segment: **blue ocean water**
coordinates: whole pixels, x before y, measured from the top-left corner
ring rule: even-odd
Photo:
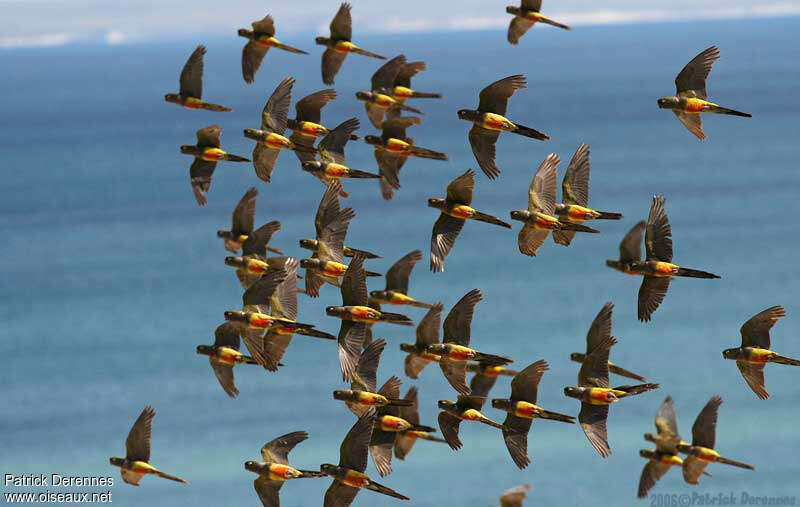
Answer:
[[[356,214],[347,243],[384,255],[368,266],[378,272],[415,247],[427,253],[411,276],[411,295],[450,307],[472,287],[484,292],[471,329],[475,348],[513,356],[520,368],[540,358],[552,365],[539,387],[539,405],[577,416],[578,403],[563,396],[562,387],[575,383],[577,370],[568,353],[582,350],[588,325],[606,300],[615,302],[613,360],[661,384],[661,389],[614,405],[608,423],[613,456],[604,460],[592,450],[579,427],[537,420],[528,439],[532,465],[522,472],[512,464],[498,431],[483,425],[462,424],[462,451],[423,441],[381,482],[413,498],[413,505],[491,505],[503,489],[522,483],[532,484],[530,505],[633,505],[643,460],[637,454],[665,395],[675,398],[681,433],[688,440],[693,419],[712,394],[722,395],[716,447],[724,455],[756,465],[756,473],[713,464],[699,486],[689,487],[676,469],[662,479],[652,493],[798,495],[798,369],[767,367],[768,402],[758,400],[720,350],[739,345],[739,326],[754,313],[778,303],[789,313],[773,330],[773,350],[800,357],[797,260],[800,175],[797,171],[798,18],[741,21],[589,27],[568,32],[536,27],[517,48],[506,45],[503,31],[363,37],[361,46],[380,53],[424,60],[430,69],[414,80],[415,89],[444,92],[444,100],[415,103],[426,111],[422,125],[410,132],[420,145],[449,153],[449,163],[409,160],[400,176],[403,187],[393,202],[383,202],[374,181],[346,182]],[[252,86],[243,85],[239,65],[241,38],[198,39],[117,46],[75,45],[60,48],[2,50],[0,146],[4,158],[0,226],[7,247],[0,249],[4,363],[0,373],[6,401],[0,434],[0,472],[114,476],[113,501],[119,505],[259,505],[243,461],[258,458],[261,444],[288,431],[305,430],[312,436],[291,454],[293,465],[314,469],[322,462],[337,462],[339,444],[355,418],[330,392],[341,385],[335,344],[296,337],[278,374],[237,367],[238,400],[227,398],[195,345],[210,342],[224,310],[239,308],[241,290],[214,232],[229,225],[230,211],[248,186],[258,186],[257,223],[278,219],[283,226],[272,244],[300,257],[297,239],[313,235],[313,217],[323,186],[301,171],[293,154],[281,154],[271,185],[259,181],[248,164],[219,164],[205,209],[196,206],[188,181],[190,159],[177,151],[200,127],[220,123],[224,149],[247,156],[253,148],[240,129],[258,125],[264,102],[281,78],[295,76],[294,99],[321,88],[318,49],[299,37],[287,42],[313,52],[306,57],[271,51]],[[430,228],[438,213],[424,206],[427,197],[443,195],[446,183],[475,163],[456,109],[475,106],[479,90],[495,79],[525,73],[530,86],[512,98],[508,116],[551,135],[546,144],[507,134],[497,143],[501,177],[493,183],[478,173],[474,205],[505,219],[509,210],[525,207],[531,175],[548,152],[557,152],[565,165],[581,141],[592,145],[591,205],[625,213],[623,221],[599,223],[602,234],[577,238],[567,250],[549,241],[534,259],[517,252],[515,231],[468,222],[440,275],[427,271]],[[636,321],[637,280],[606,268],[626,230],[646,216],[653,193],[664,193],[673,230],[676,262],[721,274],[722,280],[677,279],[649,325]],[[723,52],[708,81],[712,101],[752,113],[754,118],[706,117],[707,141],[698,143],[671,114],[656,107],[656,98],[674,93],[673,77],[692,56],[715,43]],[[152,463],[191,482],[190,487],[147,477],[139,489],[123,484],[106,458],[124,453],[124,438],[144,405],[155,406]],[[163,102],[163,93],[176,91],[179,69],[197,43],[207,44],[204,99],[234,107],[235,113],[191,112]],[[338,99],[323,111],[329,127],[355,114],[362,120],[361,135],[372,131],[354,92],[367,86],[377,61],[350,55],[337,80]],[[434,364],[415,382],[405,378],[403,389],[419,386],[422,424],[436,424],[436,401],[456,396]],[[378,325],[375,333],[389,342],[379,369],[379,382],[403,370],[399,342],[413,340],[412,329]],[[301,299],[300,318],[334,334],[339,321],[324,315],[324,306],[340,302],[339,290],[327,286],[318,300]],[[330,480],[292,481],[281,490],[284,507],[319,504]],[[372,149],[360,142],[346,147],[349,166],[374,171]],[[353,505],[392,505],[399,501],[362,491]],[[506,396],[509,380],[501,378],[491,395]],[[503,414],[487,406],[486,414],[498,420]],[[425,310],[406,310],[417,321]]]

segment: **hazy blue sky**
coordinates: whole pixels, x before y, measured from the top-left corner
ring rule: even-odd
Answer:
[[[121,1],[95,0],[0,0],[0,11],[5,22],[0,30],[0,47],[16,47],[58,45],[81,40],[96,40],[117,43],[135,40],[185,36],[200,31],[209,35],[233,33],[235,29],[269,13],[276,18],[278,36],[296,37],[298,32],[323,32],[339,5],[337,0],[303,0],[298,2],[238,0],[129,0]],[[796,0],[676,0],[664,1],[612,0],[604,3],[591,0],[570,0],[552,2],[544,1],[543,12],[568,24],[622,23],[690,19],[708,19],[796,15],[800,14],[800,2]],[[455,1],[405,0],[398,2],[370,0],[353,0],[354,33],[485,29],[506,27],[509,17],[505,12],[505,5],[515,3],[508,0],[463,0]]]

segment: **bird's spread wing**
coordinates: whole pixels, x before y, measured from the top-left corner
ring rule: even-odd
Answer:
[[[284,79],[276,88],[266,103],[262,112],[262,129],[268,129],[275,133],[282,135],[284,134],[288,120],[288,113],[291,101],[291,92],[295,79],[290,77]]]
[[[526,255],[533,256],[535,255],[544,243],[549,233],[549,231],[545,229],[538,229],[529,223],[525,223],[520,231],[518,235],[518,245],[520,252]]]
[[[267,147],[261,143],[257,143],[253,150],[253,165],[257,176],[262,180],[266,182],[271,182],[271,175],[274,169],[280,150]]]
[[[706,138],[703,130],[702,121],[700,114],[693,114],[687,113],[677,110],[673,110],[673,112],[689,131],[699,139],[702,140]]]
[[[407,294],[410,274],[417,262],[422,259],[422,252],[419,250],[414,250],[403,257],[394,264],[387,272],[385,276],[386,280],[386,290],[391,290]]]
[[[339,466],[362,472],[366,469],[368,458],[368,446],[375,417],[374,413],[370,413],[359,418],[350,430],[344,439],[340,447],[340,459]]]
[[[389,91],[393,88],[396,77],[406,62],[406,57],[403,55],[399,55],[383,64],[373,75],[371,81],[372,91],[385,92]]]
[[[269,49],[269,48],[256,43],[252,41],[248,41],[243,48],[242,53],[241,63],[243,79],[244,79],[246,83],[251,83],[254,81],[255,75]]]
[[[281,226],[280,222],[276,221],[272,221],[263,225],[256,230],[249,234],[242,247],[243,255],[250,256],[256,255],[264,257],[266,256],[266,247],[274,234],[280,230]]]
[[[455,390],[461,394],[470,394],[470,389],[466,382],[466,362],[462,361],[453,361],[443,358],[439,362],[440,367],[446,379]]]
[[[496,143],[501,132],[494,130],[485,129],[474,124],[467,135],[474,155],[479,165],[486,175],[491,179],[495,179],[500,174],[500,170],[496,164]]]
[[[197,147],[206,147],[219,148],[220,146],[221,127],[218,125],[213,125],[200,129],[196,132],[197,140]]]
[[[452,449],[456,450],[460,449],[463,445],[458,436],[461,420],[447,412],[443,411],[439,413],[438,422],[443,436]]]
[[[538,360],[527,367],[514,377],[511,383],[511,398],[516,401],[524,401],[535,404],[537,400],[538,385],[543,375],[549,368],[548,363],[544,360]]]
[[[262,458],[266,461],[286,465],[288,465],[288,454],[296,445],[308,438],[308,433],[304,431],[296,431],[279,437],[267,443],[262,447],[261,452]]]
[[[522,503],[526,497],[529,490],[530,490],[530,486],[526,485],[522,485],[507,490],[503,492],[500,498],[501,507],[522,507]]]
[[[544,160],[539,167],[533,179],[529,188],[528,210],[532,212],[538,211],[551,216],[554,214],[557,186],[557,167],[560,161],[559,156],[551,152]]]
[[[222,364],[210,359],[210,364],[215,375],[224,391],[231,397],[234,398],[240,393],[236,386],[233,369],[232,365]]]
[[[154,409],[147,405],[140,414],[131,429],[126,440],[126,456],[128,460],[149,462],[150,457],[150,444],[152,421],[155,415]]]
[[[769,332],[778,320],[786,316],[785,308],[778,306],[773,306],[757,314],[750,319],[741,327],[740,331],[742,338],[742,347],[754,347],[766,349],[770,349],[771,343]]]
[[[698,415],[692,427],[692,445],[705,447],[711,449],[715,448],[715,438],[717,419],[719,406],[722,404],[722,399],[715,394],[707,403]]]
[[[646,221],[640,221],[627,233],[621,242],[619,247],[620,253],[620,262],[637,262],[641,260],[641,248],[642,240],[646,227]]]
[[[769,394],[766,389],[764,375],[764,364],[753,364],[741,361],[737,361],[736,363],[744,379],[756,395],[761,399],[769,399]]]
[[[453,307],[446,318],[443,327],[444,335],[443,342],[452,343],[464,346],[469,346],[470,341],[471,327],[475,306],[482,300],[482,295],[479,289],[473,289],[463,296]]]
[[[522,17],[515,16],[510,22],[507,34],[507,39],[510,44],[518,44],[522,36],[532,27],[534,23]]]
[[[437,303],[427,312],[418,325],[416,331],[416,345],[425,346],[439,342],[439,327],[441,323],[441,314],[443,310],[443,304]]]
[[[346,57],[346,53],[339,52],[332,48],[327,48],[322,55],[322,67],[321,65],[323,83],[327,85],[331,85],[335,83],[335,78],[341,67]]]
[[[250,187],[239,202],[236,207],[232,215],[232,226],[231,231],[234,236],[251,233],[254,226],[254,216],[256,203],[258,192],[255,187]]]
[[[330,30],[331,38],[335,40],[345,40],[350,41],[352,37],[351,5],[347,2],[343,2],[340,7],[330,25]]]
[[[672,262],[673,250],[671,228],[665,209],[665,198],[661,195],[655,195],[650,210],[645,237],[646,252],[648,260],[657,260],[665,262]]]
[[[505,115],[507,107],[508,99],[514,94],[516,90],[526,88],[527,84],[526,79],[523,75],[513,75],[497,81],[489,85],[480,92],[478,111],[491,112],[501,115]]]
[[[368,295],[365,277],[365,271],[363,267],[363,257],[357,254],[350,263],[343,276],[341,289],[343,305],[348,306],[366,306],[368,303]]]
[[[640,478],[637,494],[638,498],[645,498],[658,480],[666,474],[670,467],[670,466],[655,462],[651,460],[646,463],[643,469]]]
[[[604,457],[608,457],[611,453],[607,438],[607,428],[606,424],[608,413],[608,405],[593,405],[582,402],[582,407],[578,417],[580,425],[584,432],[590,443],[599,454]]]
[[[443,271],[445,258],[451,250],[464,224],[464,220],[458,219],[442,213],[435,223],[432,230],[431,247],[431,261],[430,263],[432,271]]]
[[[400,69],[394,83],[395,86],[411,87],[411,78],[420,72],[426,70],[426,63],[419,61],[415,62],[410,62],[403,65]]]
[[[333,89],[325,89],[308,95],[299,100],[295,105],[297,121],[305,121],[319,124],[321,120],[321,109],[336,98],[338,93]]]
[[[472,201],[474,188],[474,172],[470,169],[463,174],[452,181],[447,188],[447,200],[463,204],[470,205]]]
[[[639,320],[646,322],[650,320],[652,315],[658,308],[663,301],[668,291],[670,283],[670,278],[662,277],[644,276],[643,280],[638,293],[638,316]]]
[[[215,331],[215,338],[214,347],[226,347],[239,350],[240,344],[240,337],[236,325],[230,322],[225,322],[217,327]]]
[[[183,67],[180,77],[180,94],[185,97],[202,98],[202,93],[203,58],[207,48],[199,44],[193,52]]]
[[[580,386],[605,388],[609,387],[609,378],[608,359],[611,347],[618,342],[612,337],[608,337],[596,345],[594,350],[587,355],[579,371],[578,380]]]
[[[377,370],[381,355],[386,345],[385,340],[377,340],[372,342],[363,350],[359,359],[356,374],[353,383],[354,388],[359,383],[361,390],[369,392],[375,392],[376,386]]]
[[[607,302],[602,308],[593,321],[587,334],[587,344],[586,353],[590,354],[598,345],[611,336],[612,324],[613,303]]]
[[[351,134],[360,127],[360,121],[356,118],[350,118],[339,125],[328,133],[320,142],[318,146],[321,160],[341,164],[345,164],[344,148],[349,139]]]
[[[574,204],[585,207],[588,205],[590,169],[589,156],[589,146],[581,143],[570,162],[563,179],[562,184],[562,201],[566,204]]]
[[[675,83],[678,94],[691,97],[696,97],[704,100],[707,99],[706,86],[706,81],[713,65],[719,58],[720,54],[719,49],[713,46],[703,51],[690,61],[682,70],[675,79]]]

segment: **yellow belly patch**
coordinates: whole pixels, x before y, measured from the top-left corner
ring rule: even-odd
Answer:
[[[392,291],[391,295],[390,304],[397,305],[406,305],[415,301],[414,299],[404,294],[397,292]]]
[[[247,267],[246,268],[249,273],[260,274],[264,273],[269,270],[269,265],[265,262],[261,261],[257,259],[249,259],[247,263]]]
[[[407,429],[411,426],[409,422],[404,419],[397,417],[389,415],[384,415],[380,420],[380,427],[382,431],[397,432],[403,431]]]
[[[468,219],[475,215],[475,210],[469,206],[463,205],[458,205],[448,210],[447,214],[453,217],[463,219]]]
[[[528,21],[534,23],[540,21],[543,17],[540,13],[532,11],[527,11],[523,17]]]
[[[688,98],[687,101],[686,112],[695,113],[699,113],[705,110],[709,106],[714,104],[707,101],[697,98]]]
[[[206,161],[217,161],[223,158],[227,153],[218,148],[204,148],[201,158]]]
[[[397,101],[391,97],[387,95],[377,93],[373,93],[373,103],[377,106],[384,109],[388,108],[397,103]]]
[[[547,230],[551,230],[555,228],[558,222],[558,218],[539,212],[535,212],[535,220],[533,224],[535,228],[540,229]]]
[[[715,450],[703,447],[700,447],[700,451],[697,457],[701,460],[707,462],[714,462],[720,456]]]
[[[755,348],[750,348],[748,355],[747,361],[753,363],[766,363],[774,353],[773,351],[767,349]]]
[[[272,480],[283,481],[294,478],[295,476],[300,475],[298,471],[292,467],[285,465],[273,463],[269,467],[269,479]]]
[[[204,103],[201,99],[193,97],[188,97],[184,100],[183,107],[187,109],[194,110],[200,109]]]
[[[358,48],[356,45],[348,41],[338,41],[334,47],[337,52],[346,53]]]
[[[485,113],[484,115],[482,127],[488,129],[492,130],[505,131],[512,130],[516,127],[512,122],[503,116],[498,114],[492,113]]]
[[[269,148],[276,149],[289,148],[293,146],[290,140],[283,136],[275,133],[269,133],[266,139],[261,142]]]
[[[151,474],[158,471],[156,468],[148,463],[141,461],[135,461],[130,464],[129,469],[130,471],[141,474]]]
[[[448,352],[448,359],[455,361],[468,361],[474,357],[475,351],[467,347],[462,346],[458,345],[450,345]]]
[[[518,401],[515,406],[514,415],[520,417],[532,419],[542,410],[537,405],[523,401]]]
[[[362,392],[358,392],[358,398],[357,403],[361,405],[370,406],[383,406],[388,404],[388,400],[384,396],[374,393],[365,392],[361,391]]]
[[[270,326],[274,321],[272,317],[268,315],[260,313],[252,313],[249,319],[249,323],[250,327],[260,329],[264,329]]]
[[[330,131],[322,125],[311,122],[302,122],[300,128],[299,132],[303,135],[309,137],[317,137],[325,135]]]
[[[567,216],[573,221],[577,222],[581,222],[587,220],[591,220],[595,218],[600,214],[595,211],[581,206],[575,205],[570,205],[568,211]]]
[[[274,46],[280,42],[273,37],[269,36],[260,36],[254,41],[260,46],[268,48]]]
[[[373,309],[369,307],[363,306],[353,306],[350,310],[351,315],[353,320],[359,322],[377,322],[380,318],[380,313]]]
[[[595,405],[607,405],[615,401],[613,391],[609,388],[591,388],[589,394],[589,403]]]
[[[404,100],[411,97],[413,94],[413,90],[409,88],[401,86],[396,86],[393,90],[393,96],[399,99]]]
[[[677,265],[665,262],[656,262],[654,269],[654,276],[661,277],[670,277],[678,271],[679,267]]]
[[[238,362],[240,357],[242,354],[238,351],[234,349],[227,347],[219,347],[217,350],[216,362],[225,364],[232,365]]]
[[[325,175],[331,178],[339,178],[346,177],[349,171],[348,167],[344,165],[335,163],[329,163],[325,169]]]
[[[419,357],[424,360],[430,362],[438,362],[441,360],[441,356],[427,352],[424,352],[417,357]]]
[[[675,465],[679,466],[683,464],[683,460],[679,456],[667,454],[660,456],[659,463],[664,465],[675,466]]]
[[[333,261],[326,262],[324,267],[323,272],[326,276],[339,277],[343,275],[347,269],[347,266]]]
[[[365,486],[369,480],[368,476],[362,473],[351,470],[347,470],[345,478],[340,481],[347,485],[352,487],[361,488]]]
[[[474,421],[478,421],[483,419],[483,415],[478,411],[474,409],[468,409],[461,413],[460,418],[464,420]]]
[[[385,143],[384,147],[386,151],[397,154],[406,154],[410,149],[410,144],[406,142],[399,139],[393,138],[389,138]]]

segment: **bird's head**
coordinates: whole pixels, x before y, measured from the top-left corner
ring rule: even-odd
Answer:
[[[580,353],[571,353],[570,356],[571,361],[582,362],[582,358]]]
[[[431,344],[426,347],[426,352],[437,355],[441,355],[441,354],[445,353],[445,345],[441,343],[433,343],[435,344]]]
[[[414,344],[406,343],[401,343],[400,346],[400,350],[406,353],[412,353],[416,352],[415,346]]]
[[[226,256],[224,260],[225,264],[229,266],[234,267],[240,268],[245,266],[246,262],[244,258],[240,256]]]
[[[643,436],[644,440],[652,442],[656,442],[656,436],[651,433],[645,433]]]
[[[244,323],[242,322],[247,322],[247,316],[245,312],[239,311],[224,311],[224,317],[226,321]]]
[[[462,109],[457,112],[458,118],[463,120],[474,121],[478,116],[478,111],[466,109]]]
[[[738,348],[728,348],[730,349],[725,349],[722,353],[723,357],[726,359],[737,359],[738,354],[739,350]]]
[[[338,467],[334,465],[330,464],[321,464],[320,467],[320,471],[328,475],[334,475]]]
[[[244,136],[250,139],[257,141],[267,136],[269,134],[259,129],[247,128],[243,130]]]
[[[654,458],[656,454],[654,451],[650,450],[643,449],[639,451],[640,456],[643,458],[650,459]]]
[[[580,397],[582,393],[582,389],[574,386],[564,387],[564,392],[565,396],[575,398],[580,398]]]
[[[311,160],[309,161],[304,161],[302,164],[302,168],[304,171],[311,172],[320,171],[322,164],[320,161]]]
[[[308,269],[313,269],[318,266],[317,265],[318,260],[316,259],[302,259],[301,258],[300,263],[301,268]]]
[[[507,6],[505,11],[509,14],[515,15],[519,15],[521,12],[520,8],[516,6]]]
[[[678,97],[664,97],[657,100],[659,108],[664,109],[676,109],[679,105],[679,101]]]
[[[438,208],[442,208],[445,204],[445,199],[439,198],[429,198],[428,201],[428,207],[440,209]]]
[[[336,306],[328,306],[325,310],[327,315],[330,316],[339,316],[344,314],[346,310],[342,307]]]
[[[374,291],[370,291],[370,297],[376,299],[380,300],[382,301],[387,299],[387,291],[382,291],[376,290]]]
[[[312,239],[306,239],[308,238],[299,240],[299,244],[301,248],[307,249],[310,250],[316,250],[317,246],[317,241]]]
[[[355,94],[357,99],[364,101],[368,101],[372,99],[373,94],[370,92],[359,91]]]
[[[347,390],[335,390],[333,393],[333,398],[340,401],[349,400],[350,398],[351,391]]]
[[[119,467],[123,466],[125,459],[118,457],[110,457],[109,461],[111,465]]]
[[[245,461],[244,466],[245,470],[250,471],[255,473],[259,473],[261,469],[262,468],[260,463],[255,461]]]
[[[530,212],[526,210],[515,210],[510,212],[510,218],[514,220],[521,221],[526,221],[528,220],[530,216]]]
[[[368,135],[364,137],[364,141],[368,144],[373,145],[378,145],[382,144],[381,142],[381,138],[377,136],[372,135]]]
[[[252,34],[252,32],[246,29],[239,29],[237,33],[238,33],[239,36],[247,38],[250,38]]]
[[[323,45],[327,45],[327,44],[329,40],[328,38],[320,36],[319,36],[315,38],[315,40],[316,44]]]
[[[446,411],[450,409],[455,409],[456,407],[456,402],[449,400],[438,400],[437,404],[439,408]]]
[[[192,145],[182,145],[180,148],[181,153],[186,154],[191,154],[195,153],[196,150],[197,152],[197,147]]]
[[[165,100],[166,102],[175,103],[181,103],[180,99],[178,95],[173,93],[170,93],[165,95]]]
[[[511,408],[512,401],[508,399],[492,399],[491,401],[492,407],[496,409],[505,410]]]
[[[196,349],[196,354],[211,356],[214,352],[213,347],[206,345],[198,345]]]

